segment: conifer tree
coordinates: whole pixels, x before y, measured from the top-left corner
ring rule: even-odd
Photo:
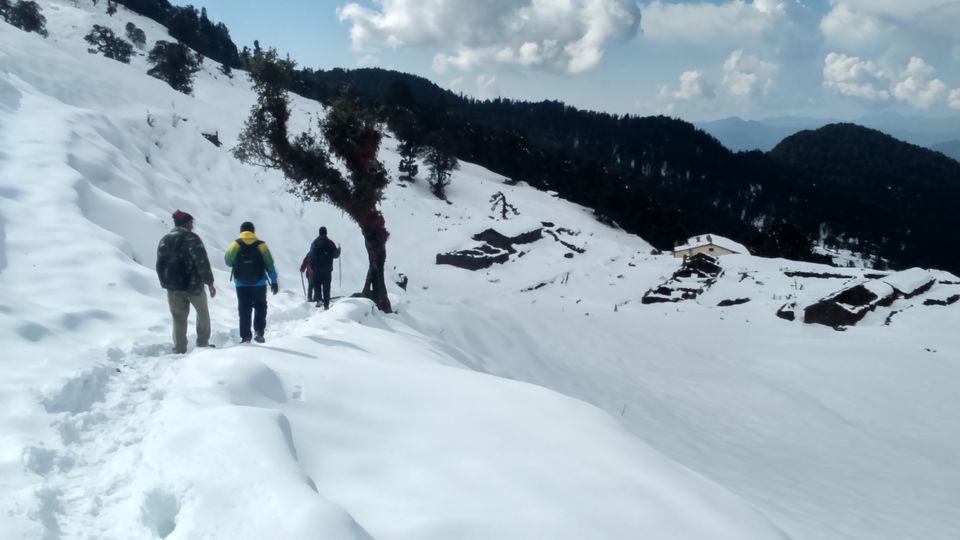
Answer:
[[[152,76],[166,82],[175,89],[189,95],[192,93],[192,82],[194,73],[200,70],[202,57],[193,52],[182,43],[172,43],[162,40],[157,42],[148,55],[148,61],[154,66],[146,72]]]
[[[125,63],[129,63],[133,50],[133,46],[129,43],[120,38],[116,37],[113,31],[109,28],[99,25],[94,25],[91,31],[83,38],[93,47],[87,50],[92,53],[98,52],[109,58]]]
[[[427,146],[423,152],[424,160],[430,171],[428,179],[431,192],[442,200],[446,200],[446,187],[450,185],[452,172],[459,169],[459,163],[455,155],[449,138],[440,131],[431,136]]]
[[[384,274],[388,233],[379,204],[389,179],[385,168],[377,157],[382,134],[375,115],[351,99],[342,96],[330,106],[326,118],[321,122],[319,135],[311,131],[300,133],[291,140],[288,133],[288,122],[291,113],[286,89],[291,82],[294,66],[293,61],[280,59],[272,48],[264,53],[255,42],[255,51],[250,63],[250,76],[258,96],[233,155],[242,161],[269,168],[279,169],[292,183],[291,191],[306,201],[326,200],[349,215],[360,227],[368,257],[368,271],[361,295],[371,299],[383,312],[392,312],[386,288]],[[348,172],[346,176],[331,164],[331,154],[343,162]]]
[[[136,26],[133,22],[128,22],[125,27],[126,35],[127,37],[137,48],[141,49],[145,48],[146,42],[146,37],[144,31]]]
[[[398,150],[400,157],[398,169],[401,174],[399,178],[406,181],[414,181],[419,171],[417,159],[421,150],[417,144],[411,141],[401,139],[398,146]]]
[[[20,0],[14,5],[13,5],[6,10],[5,18],[10,24],[27,32],[34,32],[46,37],[49,35],[46,29],[46,18],[42,15],[42,11],[38,4],[31,0]]]

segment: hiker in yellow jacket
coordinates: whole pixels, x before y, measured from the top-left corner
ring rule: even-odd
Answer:
[[[263,343],[266,324],[267,305],[266,292],[268,281],[273,294],[277,294],[279,288],[273,258],[266,244],[256,238],[254,224],[248,221],[240,225],[241,235],[229,245],[224,256],[225,264],[233,269],[232,274],[237,293],[241,343],[248,343],[252,339],[259,343]],[[253,333],[251,333],[251,313],[253,325]]]

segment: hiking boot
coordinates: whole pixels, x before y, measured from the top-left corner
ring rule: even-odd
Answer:
[[[258,343],[264,343],[265,339],[262,333],[258,333],[254,338],[254,341]]]
[[[199,345],[198,343],[197,348],[216,348],[216,345],[212,344]]]
[[[241,339],[241,344],[248,343],[252,340],[251,339],[250,337],[246,337]]]
[[[322,307],[322,302],[318,301],[317,301],[315,305],[315,307],[319,308]]]

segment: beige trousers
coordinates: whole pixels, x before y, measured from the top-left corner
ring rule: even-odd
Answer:
[[[197,334],[196,343],[198,347],[208,347],[211,330],[210,319],[207,300],[206,291],[202,290],[194,295],[186,291],[168,291],[168,302],[173,321],[173,339],[174,343],[173,350],[174,354],[184,354],[187,349],[187,324],[191,305],[196,309],[196,328]]]

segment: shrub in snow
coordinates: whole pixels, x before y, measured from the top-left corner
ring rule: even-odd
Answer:
[[[35,32],[47,38],[48,33],[46,29],[46,18],[42,15],[42,11],[37,3],[31,0],[20,0],[16,4],[11,6],[7,0],[3,0],[3,4],[0,7],[5,20],[14,26],[28,32]]]
[[[149,51],[148,60],[153,66],[147,73],[152,76],[166,82],[175,89],[188,95],[192,94],[192,84],[193,76],[200,68],[202,57],[192,51],[186,46],[181,43],[172,43],[161,40]]]
[[[127,37],[137,48],[141,49],[145,48],[146,42],[146,37],[144,31],[136,26],[133,22],[128,22],[125,27],[126,35]]]
[[[292,81],[294,65],[292,61],[279,59],[274,49],[264,52],[258,49],[249,64],[250,76],[258,96],[233,154],[241,161],[279,170],[293,182],[293,192],[304,200],[326,200],[341,209],[357,223],[363,235],[368,256],[368,271],[361,295],[372,300],[384,313],[392,311],[385,284],[384,271],[388,233],[379,204],[389,179],[385,168],[377,157],[382,136],[375,113],[362,108],[355,100],[342,97],[333,102],[320,126],[323,138],[310,131],[302,133],[291,141],[287,136],[290,113],[289,101],[286,90]],[[349,173],[345,177],[331,162],[330,153],[341,160]]]
[[[107,5],[106,13],[110,16],[112,17],[117,11],[117,5],[116,1],[112,0],[108,0]]]
[[[109,58],[125,63],[129,63],[133,50],[133,46],[129,43],[118,37],[114,33],[111,29],[100,25],[94,25],[89,33],[84,38],[92,47],[87,50],[91,53],[100,53]]]

